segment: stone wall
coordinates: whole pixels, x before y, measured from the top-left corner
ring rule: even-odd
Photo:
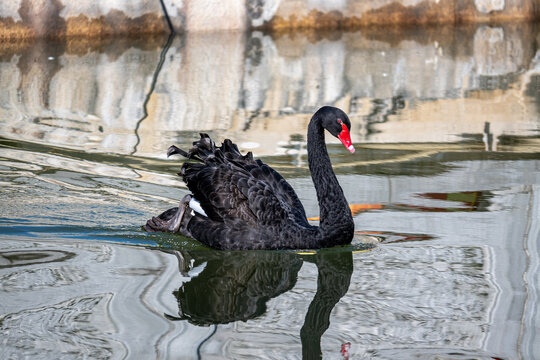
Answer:
[[[317,0],[249,0],[245,1],[227,0],[68,0],[1,0],[0,5],[0,40],[43,37],[90,36],[102,37],[120,34],[134,36],[149,33],[164,33],[173,28],[176,32],[197,31],[261,29],[280,31],[299,28],[308,29],[325,29],[329,28],[352,29],[376,25],[381,26],[476,22],[497,22],[511,20],[523,20],[532,21],[540,18],[540,3],[536,0]]]
[[[167,23],[159,1],[155,0],[137,0],[131,1],[113,0],[3,0],[0,4],[0,39],[8,39],[44,37],[87,36],[107,36],[119,34],[161,33],[168,31]]]

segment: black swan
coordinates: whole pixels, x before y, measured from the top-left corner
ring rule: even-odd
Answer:
[[[238,250],[265,249],[316,249],[351,243],[354,233],[354,224],[351,212],[342,190],[333,171],[324,138],[324,128],[339,139],[350,152],[354,152],[349,133],[351,124],[347,115],[339,108],[324,106],[313,115],[308,127],[307,146],[309,167],[316,191],[320,209],[320,226],[311,226],[307,220],[304,208],[293,189],[280,174],[259,160],[254,160],[251,151],[243,156],[235,145],[228,139],[224,141],[221,147],[217,147],[207,134],[200,134],[201,138],[187,153],[173,145],[168,150],[167,155],[180,154],[195,162],[184,162],[180,174],[192,194],[184,196],[179,206],[168,210],[158,216],[148,220],[144,228],[149,231],[179,232],[215,249]]]

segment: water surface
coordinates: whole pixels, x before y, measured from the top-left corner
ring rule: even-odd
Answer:
[[[533,359],[540,353],[540,133],[540,29],[534,25],[511,24],[496,26],[386,30],[368,30],[352,33],[302,33],[271,35],[260,33],[211,33],[147,39],[135,42],[116,40],[73,40],[63,43],[1,44],[0,52],[0,358],[181,358],[290,359],[319,357],[342,360],[341,345],[350,343],[349,358]],[[337,176],[352,207],[357,233],[352,246],[313,252],[215,252],[179,235],[145,233],[140,228],[148,218],[176,204],[187,191],[179,177],[180,159],[166,159],[166,150],[171,143],[188,148],[202,130],[217,140],[230,138],[281,172],[297,191],[309,217],[318,217],[317,201],[307,167],[306,130],[311,114],[323,105],[339,106],[350,115],[355,154],[351,155],[334,139],[326,137]]]

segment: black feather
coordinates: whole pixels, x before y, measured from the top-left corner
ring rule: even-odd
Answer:
[[[329,107],[323,107],[313,116],[308,129],[308,159],[321,210],[321,227],[316,227],[309,224],[302,204],[293,189],[281,175],[260,160],[254,160],[251,151],[242,156],[236,144],[227,138],[220,147],[216,145],[207,134],[201,132],[199,140],[194,142],[192,148],[186,152],[174,146],[169,147],[168,155],[178,154],[198,162],[187,162],[183,164],[180,174],[195,198],[208,216],[197,214],[190,218],[187,228],[194,238],[211,247],[219,249],[274,249],[297,248],[318,248],[349,243],[353,238],[354,225],[349,207],[332,169],[324,141],[323,128],[333,129],[338,126],[337,119],[342,119],[350,128],[350,121],[341,110]]]

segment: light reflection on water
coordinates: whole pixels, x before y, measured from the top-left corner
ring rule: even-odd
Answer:
[[[272,35],[235,33],[197,34],[137,42],[77,42],[0,46],[0,334],[0,359],[21,356],[48,358],[121,358],[138,354],[145,358],[310,358],[322,351],[326,358],[342,358],[341,345],[350,341],[350,358],[532,358],[539,353],[540,209],[540,74],[539,29],[533,25],[508,25],[453,28],[403,29],[398,32],[322,33]],[[350,114],[356,153],[351,156],[335,143],[328,147],[340,182],[353,209],[357,233],[353,246],[317,252],[214,252],[179,236],[143,233],[140,228],[147,218],[177,203],[186,190],[176,174],[181,164],[164,158],[169,144],[188,146],[202,130],[219,140],[227,136],[283,173],[297,191],[309,217],[318,216],[316,198],[307,169],[305,135],[311,113],[324,103],[340,107]]]

